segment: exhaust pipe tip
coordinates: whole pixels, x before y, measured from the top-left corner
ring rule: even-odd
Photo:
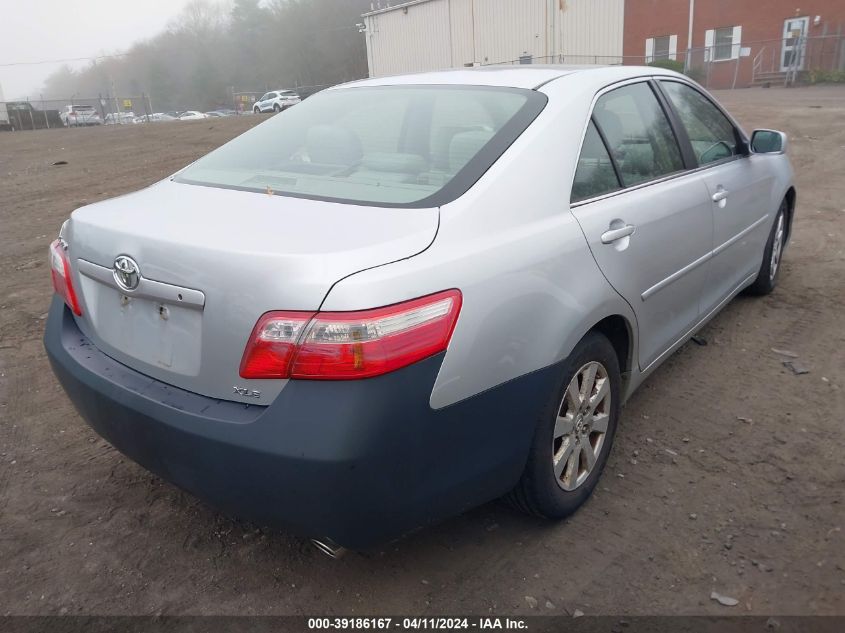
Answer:
[[[317,550],[333,559],[339,559],[345,554],[347,550],[326,537],[321,539],[311,539],[311,543],[315,546]]]

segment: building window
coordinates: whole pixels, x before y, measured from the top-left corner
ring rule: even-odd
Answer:
[[[715,30],[714,60],[726,60],[732,58],[733,40],[733,27],[724,27]]]
[[[670,42],[671,36],[654,37],[654,60],[663,59],[669,59],[670,51]]]
[[[742,36],[742,26],[733,26],[707,30],[705,33],[705,61],[720,61],[737,59],[740,55]]]
[[[645,62],[649,63],[655,60],[666,59],[676,60],[677,54],[677,35],[668,35],[656,37],[646,39],[646,47]]]

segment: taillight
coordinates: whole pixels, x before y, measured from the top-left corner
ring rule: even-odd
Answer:
[[[461,293],[457,290],[449,290],[417,299],[377,309],[351,312],[321,312],[316,314],[297,312],[271,312],[262,316],[254,330],[243,356],[240,375],[245,378],[279,378],[341,380],[374,377],[401,368],[445,350],[453,332],[461,306]]]
[[[242,378],[289,378],[289,367],[298,341],[304,329],[314,314],[313,312],[268,312],[261,317],[252,332],[242,359],[239,373]]]
[[[53,286],[56,293],[63,298],[65,302],[77,316],[81,316],[82,313],[74,287],[72,282],[70,264],[67,254],[67,247],[64,241],[60,238],[53,241],[50,246],[50,252],[51,274]]]

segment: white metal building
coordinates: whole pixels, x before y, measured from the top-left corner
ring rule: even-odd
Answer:
[[[521,57],[531,57],[533,63],[606,64],[622,62],[624,0],[421,0],[395,1],[391,7],[386,0],[373,2],[373,10],[363,15],[370,77],[483,64],[518,63]]]

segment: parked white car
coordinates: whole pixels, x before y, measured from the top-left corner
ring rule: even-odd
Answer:
[[[206,114],[198,111],[185,111],[179,116],[179,120],[196,120],[208,118]]]
[[[136,119],[134,112],[126,112],[110,113],[105,116],[104,124],[108,125],[121,124],[129,124],[134,123],[135,117]]]
[[[78,126],[101,125],[103,122],[100,115],[94,107],[89,105],[66,105],[59,115],[62,122],[65,126]]]
[[[255,104],[253,108],[253,113],[272,112],[270,111],[279,112],[301,102],[301,98],[296,92],[289,90],[278,90],[269,92],[262,96]]]

